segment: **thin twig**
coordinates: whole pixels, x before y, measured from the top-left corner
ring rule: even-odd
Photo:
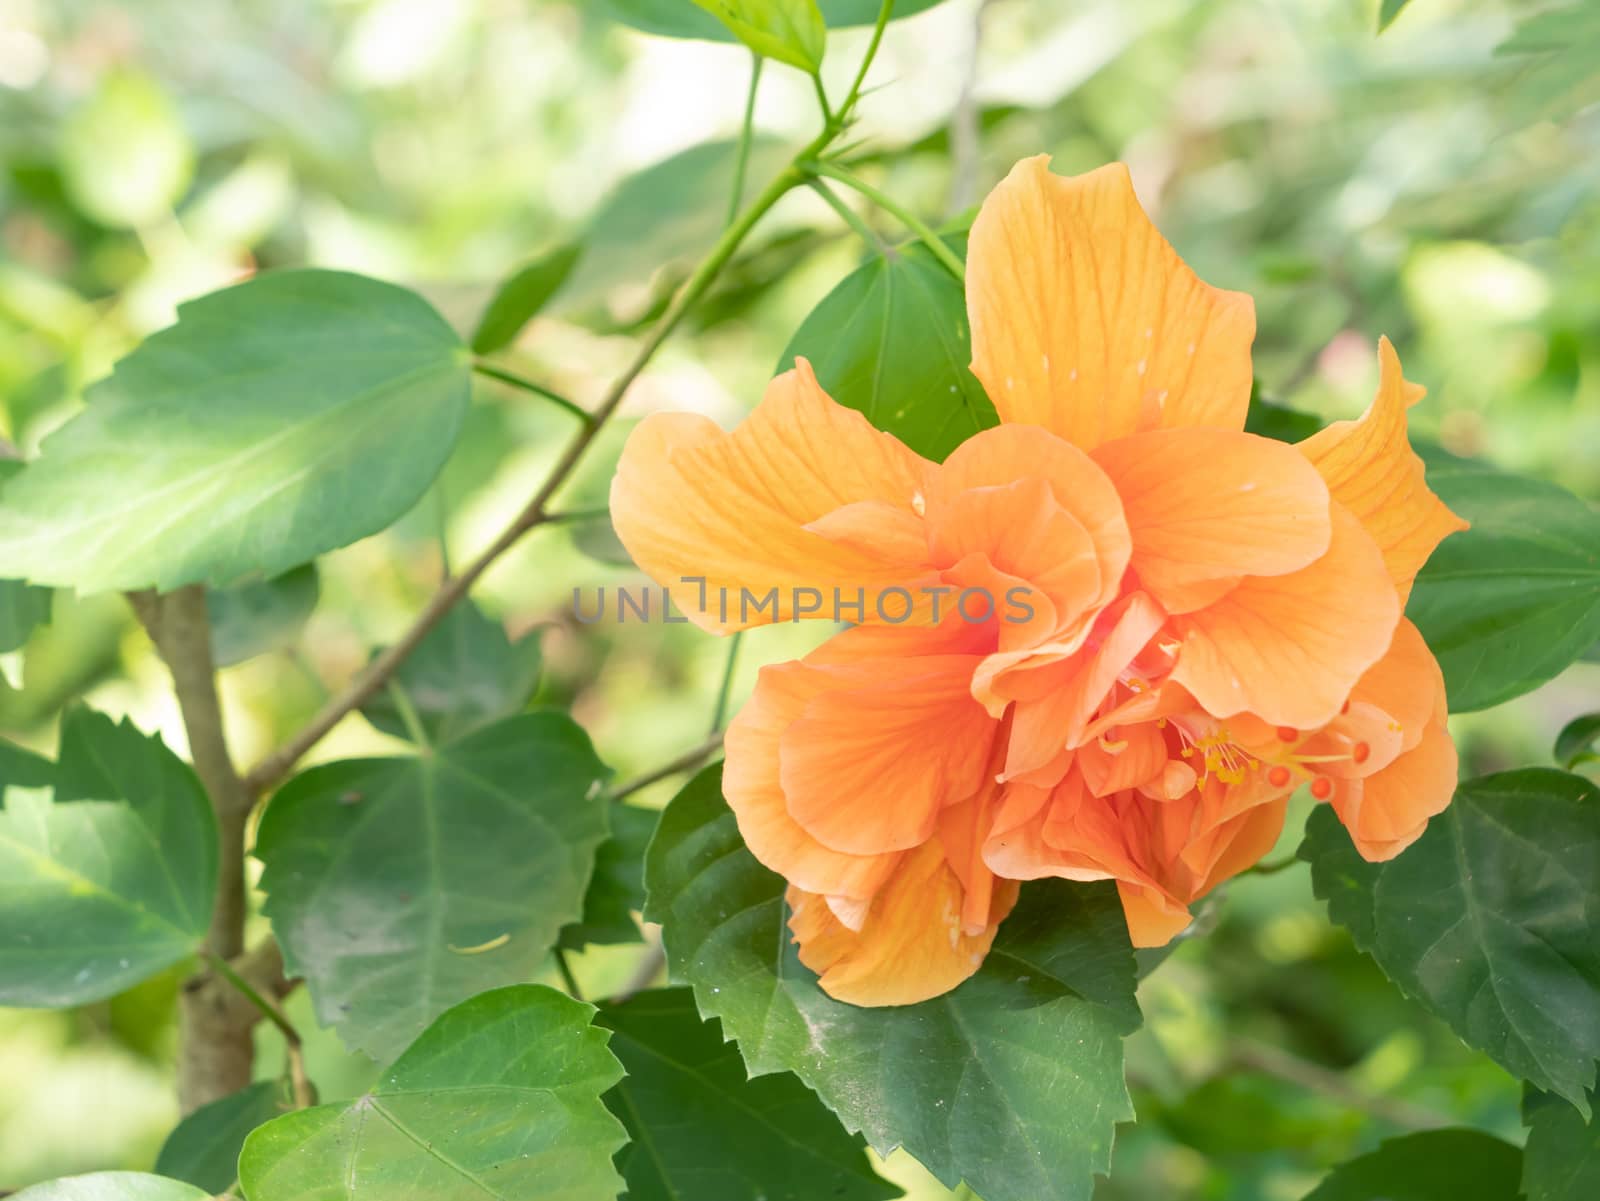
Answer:
[[[737,218],[742,202],[754,134],[754,114],[759,85],[765,59],[758,53],[752,52],[752,65],[738,145],[733,186],[725,226],[731,226]]]
[[[701,764],[721,747],[723,740],[723,732],[719,731],[700,744],[664,765],[620,786],[610,794],[613,799],[620,800],[672,776],[692,770]]]
[[[812,179],[809,186],[858,236],[881,256],[889,257],[893,252],[885,241],[821,179]]]
[[[297,1030],[278,1006],[259,991],[223,958],[207,952],[203,957],[212,971],[230,984],[282,1033],[286,1043],[290,1082],[296,1108],[307,1108],[316,1103],[314,1093],[305,1069],[302,1040]]]
[[[552,951],[558,970],[562,978],[568,994],[576,1000],[583,1001],[584,996],[573,973],[563,948],[557,947]]]
[[[731,635],[722,677],[714,704],[712,719],[710,725],[711,736],[720,737],[718,732],[723,728],[729,703],[742,639],[743,631],[736,631]]]
[[[479,361],[473,363],[472,368],[476,373],[538,396],[552,403],[573,415],[587,425],[593,420],[590,414],[576,403],[538,382],[502,367]]]
[[[1230,1057],[1235,1066],[1277,1078],[1304,1090],[1320,1094],[1348,1107],[1364,1111],[1395,1126],[1412,1130],[1429,1130],[1449,1125],[1448,1121],[1439,1115],[1410,1103],[1368,1093],[1354,1085],[1340,1073],[1302,1059],[1280,1048],[1251,1040],[1234,1040]]]

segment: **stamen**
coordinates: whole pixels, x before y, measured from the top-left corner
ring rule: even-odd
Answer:
[[[1318,800],[1327,800],[1333,791],[1332,782],[1327,777],[1319,776],[1314,779],[1310,787],[1311,794]]]
[[[1367,742],[1363,741],[1357,743],[1352,750],[1352,760],[1357,764],[1361,764],[1367,761],[1371,753],[1370,745]]]
[[[1270,769],[1267,777],[1269,785],[1279,788],[1285,787],[1290,783],[1291,777],[1290,769],[1282,765],[1277,765]]]
[[[1279,726],[1276,731],[1278,739],[1289,744],[1297,740],[1299,732],[1295,727]]]
[[[1101,749],[1111,754],[1117,754],[1127,749],[1128,745],[1128,740],[1108,740],[1107,735],[1101,734],[1098,740]]]

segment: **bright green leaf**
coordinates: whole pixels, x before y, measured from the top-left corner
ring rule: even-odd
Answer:
[[[400,1057],[371,1092],[345,1105],[325,1105],[286,1115],[254,1131],[246,1141],[239,1165],[240,1182],[250,1201],[421,1201],[613,1201],[621,1185],[611,1159],[626,1138],[599,1098],[623,1073],[607,1046],[608,1033],[589,1024],[594,1010],[546,987],[522,985],[479,994],[443,1014]]]
[[[1495,705],[1538,687],[1575,661],[1600,635],[1600,512],[1554,484],[1501,472],[1482,464],[1431,451],[1427,455],[1429,484],[1453,510],[1473,523],[1471,529],[1446,538],[1420,573],[1407,609],[1441,664],[1452,711],[1469,711]]]
[[[1418,842],[1389,863],[1368,863],[1360,857],[1332,810],[1322,805],[1313,812],[1299,856],[1312,862],[1314,891],[1392,981],[1512,1074],[1558,1094],[1588,1112],[1584,1091],[1594,1085],[1600,1050],[1600,910],[1593,904],[1593,882],[1600,878],[1600,790],[1586,780],[1556,770],[1535,768],[1483,777],[1464,784]]]
[[[193,771],[156,738],[86,709],[73,709],[64,717],[53,799],[43,793],[12,790],[0,815],[0,1005],[62,1007],[110,997],[195,952],[209,925],[217,881],[217,831],[210,805]]]
[[[1529,1129],[1524,1151],[1522,1183],[1523,1201],[1591,1201],[1600,1195],[1600,1123],[1585,1120],[1579,1112],[1560,1098],[1530,1090],[1524,1101],[1524,1120]]]
[[[168,218],[192,181],[195,150],[171,102],[153,77],[118,69],[103,76],[96,92],[69,118],[61,136],[62,177],[74,202],[84,213],[102,224],[118,227],[142,227]]]
[[[208,592],[207,598],[212,634],[213,659],[218,667],[230,666],[292,643],[315,609],[321,591],[317,567],[310,562],[269,580],[258,580]]]
[[[619,22],[656,35],[720,41],[736,40],[728,28],[703,11],[682,0],[601,0],[601,7]],[[828,29],[874,24],[882,7],[879,0],[817,0]],[[892,16],[897,19],[913,15],[935,6],[944,0],[896,0]]]
[[[716,17],[737,39],[759,55],[790,64],[814,75],[819,70],[825,50],[827,30],[816,0],[692,0],[696,5]]]
[[[514,341],[525,325],[540,311],[567,279],[583,250],[580,242],[558,248],[528,263],[502,282],[481,317],[472,339],[472,349],[479,354],[489,354],[502,349]]]
[[[474,730],[523,710],[537,685],[542,665],[539,635],[535,630],[513,644],[502,627],[468,600],[458,605],[430,632],[393,677],[393,686],[401,691],[419,719],[424,732],[432,742],[456,741]],[[375,727],[396,737],[409,738],[409,731],[392,692],[380,692],[360,710]]]
[[[90,591],[155,587],[165,590],[200,581],[222,585],[256,573],[269,577],[386,527],[420,499],[450,452],[469,400],[467,353],[451,329],[425,301],[409,291],[356,275],[308,269],[267,274],[181,306],[177,324],[155,335],[118,364],[112,376],[91,388],[87,409],[44,441],[42,454],[0,492],[0,560],[15,577]]]
[[[1554,743],[1554,756],[1558,763],[1569,769],[1576,767],[1580,763],[1599,758],[1594,749],[1596,741],[1600,739],[1600,713],[1590,713],[1579,716],[1567,723],[1559,733]]]
[[[271,800],[261,821],[254,850],[265,866],[260,885],[290,972],[306,978],[320,1021],[335,1026],[348,1044],[379,1059],[394,1053],[449,1006],[480,991],[528,978],[546,956],[563,926],[579,917],[597,847],[607,835],[605,806],[594,798],[606,773],[582,729],[561,713],[543,712],[509,718],[431,753],[415,757],[342,761],[312,768],[292,780]]]
[[[0,580],[0,654],[16,650],[24,644],[35,627],[49,621],[53,595],[50,589],[36,587],[16,580]]]
[[[584,902],[582,919],[561,931],[560,946],[576,950],[588,944],[610,945],[640,941],[641,934],[633,913],[642,911],[645,903],[643,876],[646,849],[657,827],[660,812],[613,800],[610,804],[610,836],[597,850],[594,871]]]
[[[13,1195],[10,1201],[210,1201],[210,1195],[189,1184],[145,1173],[108,1171],[58,1179],[31,1186]]]
[[[554,302],[561,311],[582,313],[609,308],[619,291],[635,298],[643,272],[657,271],[661,285],[674,285],[707,253],[723,233],[736,170],[738,143],[732,139],[699,144],[654,164],[624,179],[596,212],[583,237],[583,254]],[[745,187],[749,192],[786,166],[792,152],[780,142],[758,136],[752,143]],[[683,10],[698,17],[704,15],[685,0],[675,0]]]
[[[1517,1201],[1521,1154],[1515,1146],[1478,1130],[1441,1128],[1384,1141],[1377,1150],[1337,1167],[1304,1201],[1467,1201]]]
[[[963,286],[921,247],[908,247],[892,256],[876,256],[847,277],[811,312],[784,352],[779,369],[788,369],[796,356],[807,357],[826,391],[840,403],[860,411],[878,428],[893,434],[922,455],[939,461],[969,436],[998,422],[994,407],[970,369],[971,349]]]
[[[1495,54],[1521,68],[1516,81],[1517,94],[1531,114],[1559,118],[1594,103],[1600,96],[1600,77],[1593,68],[1600,51],[1600,9],[1589,0],[1577,0],[1573,3],[1544,7],[1524,17],[1509,37],[1496,48]]]
[[[754,1075],[791,1070],[882,1154],[901,1145],[949,1186],[963,1179],[987,1201],[1079,1201],[1091,1195],[1094,1173],[1108,1171],[1114,1124],[1133,1117],[1123,1078],[1122,1036],[1138,1026],[1134,963],[1119,902],[1112,886],[1054,882],[1026,889],[979,972],[951,993],[912,1007],[860,1008],[832,1000],[799,961],[785,926],[784,881],[750,856],[721,796],[719,765],[698,774],[665,811],[647,857],[648,917],[663,923],[668,959],[676,975],[692,984],[702,1013],[720,1018]]]
[[[737,1048],[724,1040],[716,1020],[701,1021],[689,988],[646,991],[622,1004],[603,1007],[595,1022],[613,1031],[610,1047],[628,1073],[605,1100],[627,1128],[632,1142],[618,1158],[630,1201],[678,1201],[687,1197],[720,1201],[812,1201],[816,1198],[865,1201],[901,1196],[901,1191],[873,1173],[860,1137],[847,1135],[833,1115],[793,1074],[781,1073],[749,1079]]]
[[[199,1108],[184,1118],[168,1137],[159,1154],[155,1166],[157,1173],[197,1186],[209,1194],[220,1194],[231,1188],[237,1177],[239,1152],[249,1132],[294,1108],[281,1082],[265,1080]]]

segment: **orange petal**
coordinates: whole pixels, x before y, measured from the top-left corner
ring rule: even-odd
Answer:
[[[916,516],[928,464],[892,437],[873,429],[863,416],[828,399],[805,361],[771,383],[764,400],[744,423],[729,434],[701,416],[659,413],[644,420],[628,438],[611,491],[611,515],[620,539],[643,570],[673,591],[673,602],[706,629],[726,630],[793,618],[796,588],[814,588],[828,595],[839,586],[852,598],[858,589],[905,583],[916,574],[917,562],[886,557],[910,552],[900,518],[878,541],[863,533],[860,510],[838,520],[847,530],[806,528],[846,506],[875,501]],[[742,612],[738,600],[741,587],[759,597],[776,588],[778,611]],[[732,595],[724,617],[719,602],[719,589]],[[698,587],[681,581],[705,579],[705,604]]]
[[[975,489],[1005,487],[1025,479],[1044,480],[1058,505],[1088,533],[1100,571],[1100,604],[1116,596],[1131,552],[1131,541],[1117,489],[1103,471],[1086,453],[1044,430],[1017,426],[1002,426],[979,432],[959,446],[932,475],[927,502],[928,523],[937,529],[944,523],[946,510],[965,493]]]
[[[1140,948],[1164,946],[1191,924],[1192,917],[1187,906],[1166,895],[1161,889],[1151,886],[1143,886],[1119,880],[1117,887],[1123,905],[1132,945]]]
[[[1283,576],[1249,577],[1217,604],[1173,620],[1182,645],[1171,679],[1188,690],[1206,712],[1221,719],[1246,710],[1266,722],[1301,728],[1319,727],[1337,714],[1357,681],[1388,649],[1400,616],[1398,600],[1379,551],[1353,516],[1335,504],[1329,552],[1307,567]]]
[[[760,862],[807,891],[864,900],[873,895],[901,859],[899,854],[851,855],[826,847],[803,829],[789,813],[780,780],[779,740],[822,686],[823,678],[799,662],[763,667],[752,695],[730,724],[726,734],[723,789],[746,845]]]
[[[997,724],[969,693],[977,657],[952,655],[926,658],[867,661],[851,665],[803,667],[819,678],[820,687],[780,738],[780,779],[790,815],[816,840],[835,850],[860,856],[909,849],[931,838],[940,808],[975,795],[982,786]]]
[[[1223,430],[1165,430],[1128,437],[1097,447],[1092,456],[1117,486],[1133,541],[1131,564],[1141,583],[1169,613],[1179,614],[1203,607],[1228,589],[1210,589],[1220,580],[1230,586],[1243,576],[1277,576],[1305,566],[1326,552],[1331,537],[1328,490],[1316,471],[1292,447],[1253,435]]]
[[[1378,772],[1336,790],[1331,802],[1361,855],[1373,862],[1391,859],[1421,836],[1429,819],[1447,807],[1456,788],[1459,764],[1453,742],[1444,726],[1430,722],[1418,744]]]
[[[823,899],[791,886],[786,895],[792,911],[789,926],[799,946],[800,961],[818,974],[821,988],[836,999],[863,1007],[913,1004],[948,992],[977,971],[991,946],[999,923],[1014,906],[1018,887],[1014,881],[997,881],[983,930],[975,935],[962,932],[961,917],[965,899],[959,877],[947,862],[939,842],[930,842],[905,856],[896,872],[875,896],[858,932],[846,926]]]
[[[1433,721],[1443,722],[1445,686],[1443,676],[1436,659],[1413,623],[1402,617],[1387,653],[1361,678],[1352,694],[1352,701],[1364,701],[1384,711],[1400,726],[1404,746],[1408,748],[1420,741],[1423,727]]]
[[[1403,379],[1399,357],[1386,337],[1379,343],[1380,383],[1375,399],[1360,420],[1336,422],[1299,444],[1298,449],[1318,468],[1335,499],[1357,516],[1380,549],[1403,604],[1417,573],[1440,542],[1451,533],[1469,527],[1427,487],[1423,463],[1408,442],[1406,410],[1422,393]]]
[[[1186,266],[1141,209],[1125,165],[1115,163],[1078,177],[1051,175],[1047,155],[1021,161],[985,201],[969,239],[967,295],[974,353],[973,366],[1004,422],[1043,426],[1085,449],[1144,430],[1196,425],[1239,430],[1244,422],[1252,381],[1250,347],[1255,331],[1254,304],[1247,295],[1208,287]]]

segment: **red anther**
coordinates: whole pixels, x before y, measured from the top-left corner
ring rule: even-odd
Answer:
[[[1327,800],[1333,791],[1332,781],[1327,778],[1319,776],[1313,780],[1310,789],[1312,795],[1318,800]]]
[[[1286,766],[1278,765],[1270,769],[1268,773],[1268,781],[1271,786],[1280,788],[1288,785],[1291,780],[1291,772]]]
[[[1299,732],[1295,727],[1281,726],[1276,729],[1277,738],[1285,743],[1294,742],[1299,736]]]
[[[1352,751],[1352,760],[1357,764],[1361,764],[1367,761],[1371,753],[1371,747],[1366,741],[1356,743]]]

